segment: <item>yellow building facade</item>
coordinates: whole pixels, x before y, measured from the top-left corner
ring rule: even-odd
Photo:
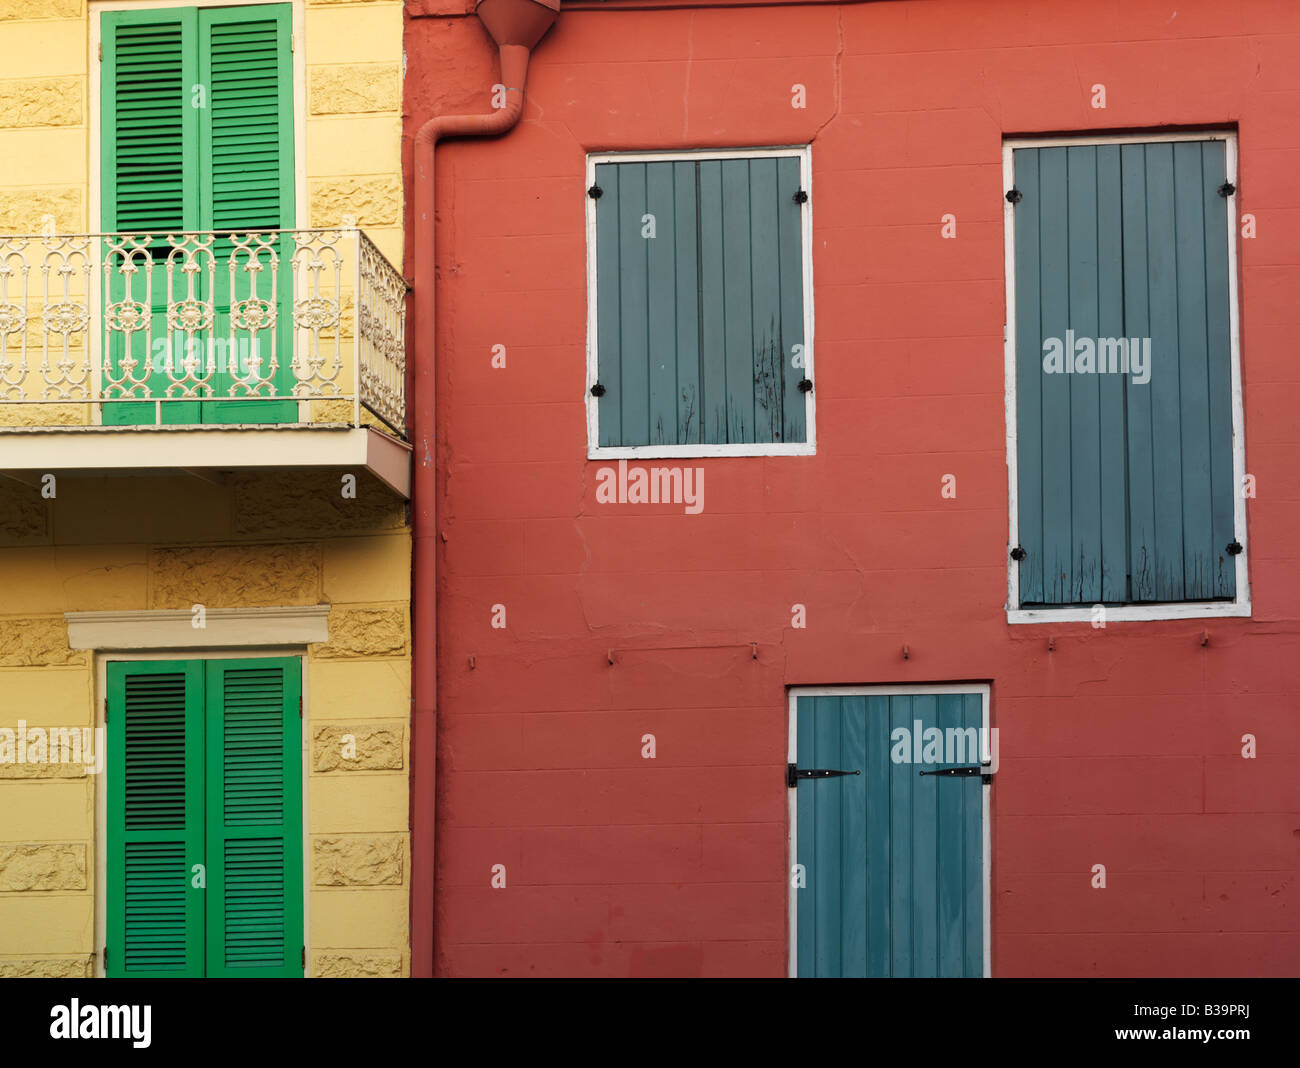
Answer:
[[[0,976],[185,975],[401,976],[409,973],[410,449],[406,442],[401,148],[402,2],[146,0],[0,0]]]

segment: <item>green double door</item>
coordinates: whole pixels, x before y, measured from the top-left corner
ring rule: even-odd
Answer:
[[[303,975],[303,865],[300,662],[297,658],[109,662],[107,666],[107,918],[105,971],[109,977],[294,977]]]
[[[795,698],[795,771],[841,771],[849,774],[794,778],[796,865],[791,877],[795,943],[791,959],[798,977],[977,977],[984,974],[984,776],[979,769],[984,721],[982,692],[844,694]],[[957,775],[929,773],[961,768]]]
[[[147,389],[116,390],[108,383],[103,423],[265,423],[296,421],[298,404],[292,398],[292,243],[288,235],[267,233],[294,226],[294,186],[291,5],[279,4],[242,7],[153,9],[104,13],[102,189],[104,232],[151,236],[146,243],[128,242],[129,256],[105,241],[102,251],[109,266],[104,292],[111,377],[147,382]],[[180,395],[194,398],[161,404],[127,403],[120,398],[163,398]],[[183,394],[172,378],[187,379],[186,360],[199,362]],[[168,235],[212,234],[206,249],[193,236],[174,243]],[[151,330],[137,326],[147,316]]]

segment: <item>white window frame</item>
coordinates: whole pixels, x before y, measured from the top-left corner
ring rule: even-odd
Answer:
[[[1248,564],[1247,511],[1241,490],[1246,472],[1240,346],[1237,214],[1236,196],[1227,199],[1229,312],[1234,506],[1234,530],[1244,549],[1235,557],[1236,597],[1232,602],[1176,602],[1105,607],[1105,621],[1113,622],[1251,616]],[[1008,576],[1006,611],[1009,624],[1072,622],[1092,622],[1094,609],[1090,606],[1020,608],[1019,565],[1009,557],[1012,547],[1019,545],[1016,375],[1015,206],[1004,202],[1004,221],[1006,296],[1005,353],[1005,401],[1009,497]],[[1084,135],[1061,137],[1006,139],[1003,144],[1003,180],[1006,191],[1015,187],[1014,149],[1086,145],[1135,144],[1213,140],[1225,142],[1226,181],[1237,185],[1237,134],[1226,130],[1206,130],[1173,134],[1156,133],[1108,136]]]
[[[811,149],[810,145],[763,148],[658,152],[620,151],[588,154],[586,169],[586,189],[594,185],[596,165],[612,163],[654,162],[713,159],[723,160],[792,157],[800,160],[800,188],[810,195],[801,210],[801,253],[802,257],[804,377],[814,382],[814,388],[805,394],[806,441],[795,443],[784,442],[720,444],[699,443],[680,445],[599,446],[598,401],[590,392],[598,380],[597,325],[597,264],[596,201],[586,197],[587,277],[588,299],[587,336],[587,372],[585,390],[589,459],[697,458],[731,456],[810,456],[816,454],[815,410],[816,405],[813,357],[814,317],[813,310]]]
[[[989,738],[991,687],[990,683],[940,684],[901,684],[888,684],[829,686],[800,686],[788,688],[788,763],[797,764],[797,702],[799,698],[822,697],[943,695],[978,693],[981,697],[983,737]],[[986,777],[982,782],[982,934],[983,978],[991,978],[991,814],[990,801],[991,783]],[[797,841],[797,794],[799,787],[787,788],[788,823],[789,827],[787,877],[789,931],[788,936],[788,976],[796,979],[798,959],[798,890],[792,886],[791,874],[798,862]]]

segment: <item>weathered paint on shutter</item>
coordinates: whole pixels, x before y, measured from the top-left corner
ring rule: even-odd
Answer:
[[[205,229],[239,233],[280,229],[293,224],[293,124],[290,52],[291,10],[287,4],[255,8],[207,9],[200,13],[198,52],[201,76],[209,91],[208,106],[201,113],[199,134],[203,167],[200,185],[200,215]],[[281,236],[273,247],[279,262],[273,291],[271,252],[259,252],[260,273],[247,270],[249,257],[241,252],[236,258],[232,292],[229,241],[219,236],[216,287],[217,337],[230,337],[231,306],[255,296],[278,303],[277,329],[260,333],[261,375],[269,374],[272,359],[276,360],[275,395],[291,395],[293,381],[290,363],[292,324],[291,240]],[[230,401],[204,405],[203,422],[293,422],[297,416],[297,401],[255,402]],[[226,353],[236,368],[217,374],[217,395],[229,395],[234,378],[249,376],[248,352]]]
[[[1015,207],[1017,412],[1019,543],[1028,553],[1019,565],[1021,605],[1129,603],[1231,599],[1235,594],[1235,563],[1224,549],[1234,538],[1226,202],[1216,193],[1226,174],[1222,141],[1017,149],[1014,181],[1023,198]],[[1079,338],[1150,339],[1149,383],[1116,373],[1045,373],[1044,342],[1055,337],[1066,347],[1068,331]]]
[[[597,318],[598,377],[606,392],[598,401],[601,446],[805,442],[805,395],[797,389],[804,371],[791,365],[795,345],[804,343],[801,208],[792,198],[799,188],[799,160],[791,156],[744,159],[603,163],[596,166],[596,182],[603,194],[596,202]]]
[[[103,227],[106,232],[153,233],[149,299],[152,317],[152,331],[111,334],[108,355],[116,370],[128,356],[141,367],[158,354],[157,344],[167,338],[168,289],[165,234],[198,230],[198,110],[191,105],[191,88],[199,79],[194,44],[198,13],[194,8],[168,10],[106,12],[103,17],[104,42],[101,169],[103,188]],[[102,421],[111,425],[154,422],[156,413],[152,404],[104,404]],[[199,419],[199,404],[186,402],[163,405],[164,423],[192,423]],[[120,260],[113,260],[107,295],[109,305],[128,296]],[[161,395],[171,379],[159,369],[148,376],[150,395]],[[143,278],[131,281],[131,299],[140,300],[144,294]]]
[[[797,893],[797,974],[801,977],[978,977],[983,971],[983,838],[981,778],[922,776],[918,772],[946,765],[892,761],[891,731],[904,727],[910,740],[917,728],[960,731],[965,751],[953,749],[958,763],[979,763],[978,731],[982,724],[982,695],[974,694],[801,697],[796,701],[798,766],[862,771],[862,776],[799,780],[796,805],[798,863],[804,866],[806,886]]]
[[[207,931],[207,976],[302,976],[301,951],[303,943],[302,892],[301,726],[298,711],[301,665],[296,658],[247,659],[207,662],[207,720],[206,835],[208,862]]]
[[[110,977],[203,975],[204,954],[204,890],[193,886],[193,865],[203,864],[203,675],[199,661],[111,662],[107,665],[108,722],[107,727],[108,820],[107,831],[107,973]]]

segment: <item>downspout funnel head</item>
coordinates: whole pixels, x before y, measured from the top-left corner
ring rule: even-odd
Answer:
[[[531,50],[557,19],[562,0],[477,0],[476,14],[499,47],[518,46]]]

